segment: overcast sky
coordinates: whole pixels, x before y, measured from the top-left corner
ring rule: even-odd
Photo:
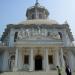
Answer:
[[[7,24],[13,24],[18,23],[22,21],[26,20],[26,15],[25,17],[26,10],[27,8],[34,5],[36,0],[0,0],[0,36],[1,36],[3,32],[6,27]],[[60,23],[61,24],[62,24],[66,21],[67,21],[71,29],[71,31],[73,34],[75,38],[75,0],[38,0],[40,4],[41,5],[45,6],[48,10],[50,14],[49,17],[49,19],[53,19]]]

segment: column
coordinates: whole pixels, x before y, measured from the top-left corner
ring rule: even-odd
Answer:
[[[59,53],[57,49],[55,52],[55,67],[58,66],[60,66],[59,59]]]
[[[44,51],[44,69],[47,71],[49,71],[49,67],[48,58],[48,48],[45,48]]]
[[[34,66],[33,55],[33,48],[32,47],[30,51],[30,55],[29,59],[30,57],[29,62],[30,66],[29,71],[33,71],[34,70]]]
[[[23,52],[22,48],[20,48],[19,53],[18,59],[19,57],[18,62],[18,68],[21,69],[23,68],[23,63],[22,54],[22,50]]]
[[[65,64],[63,56],[63,49],[61,47],[60,52],[60,57],[61,63],[61,67],[65,67]]]
[[[18,69],[18,54],[19,56],[18,52],[19,54],[19,50],[20,49],[16,48],[15,59],[15,65],[13,69],[13,71],[17,71]]]

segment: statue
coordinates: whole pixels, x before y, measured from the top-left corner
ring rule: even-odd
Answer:
[[[22,39],[23,38],[22,35],[22,31],[19,31],[18,34],[18,39]]]
[[[28,39],[29,35],[29,30],[28,29],[24,30],[26,29],[21,29],[18,33],[18,39],[22,40],[23,39]]]
[[[50,36],[54,39],[60,39],[60,34],[59,36],[58,32],[54,32],[56,31],[52,32]]]

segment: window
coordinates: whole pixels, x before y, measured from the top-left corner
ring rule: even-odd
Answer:
[[[15,32],[14,41],[15,43],[17,38],[18,33],[19,32]]]
[[[29,55],[24,55],[24,64],[29,64]]]
[[[53,64],[53,55],[48,55],[49,64]]]

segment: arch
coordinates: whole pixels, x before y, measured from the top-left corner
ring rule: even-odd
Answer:
[[[15,55],[11,55],[9,58],[9,68],[12,72],[13,70],[13,68],[15,64]]]

